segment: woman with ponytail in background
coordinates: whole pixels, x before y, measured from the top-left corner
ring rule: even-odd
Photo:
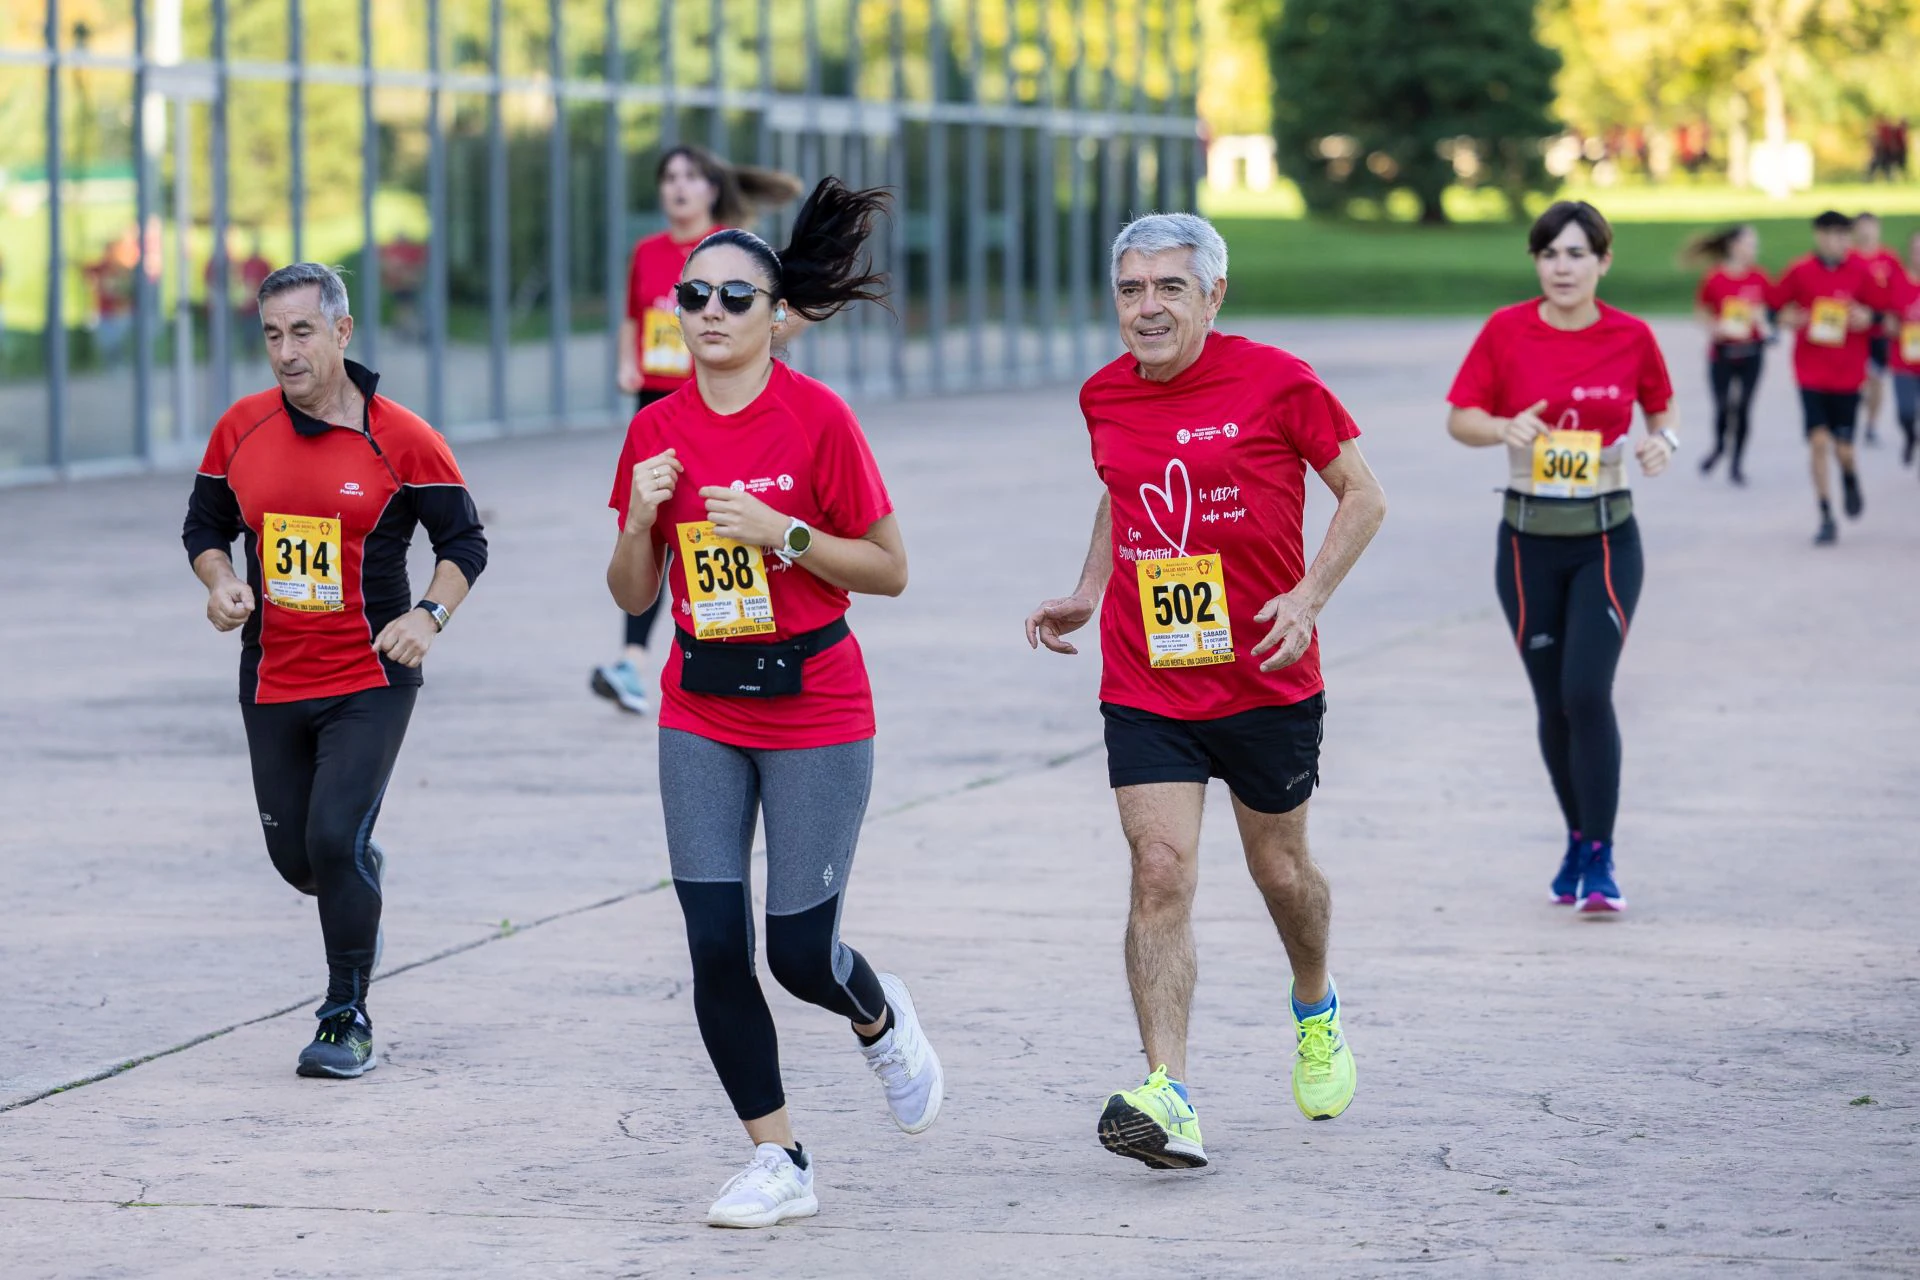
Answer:
[[[1712,264],[1698,286],[1696,313],[1709,332],[1709,374],[1715,403],[1713,448],[1701,462],[1701,474],[1709,474],[1724,453],[1730,455],[1729,479],[1736,485],[1744,485],[1743,458],[1749,431],[1752,404],[1762,369],[1764,345],[1768,337],[1766,297],[1770,281],[1755,264],[1759,248],[1758,234],[1750,225],[1737,225],[1698,238],[1689,246],[1688,259]]]
[[[896,596],[907,586],[907,557],[889,495],[856,418],[836,393],[771,356],[775,328],[790,315],[820,321],[858,300],[883,301],[884,277],[872,273],[863,247],[888,196],[824,179],[798,212],[789,246],[779,252],[742,229],[714,232],[689,257],[675,292],[679,325],[691,358],[693,385],[642,410],[631,424],[610,499],[621,528],[606,576],[615,602],[628,611],[646,607],[669,576],[677,638],[663,674],[659,737],[660,787],[672,873],[692,952],[695,1018],[721,1083],[756,1150],[707,1212],[712,1226],[761,1227],[817,1213],[814,1161],[795,1138],[784,1095],[773,1021],[755,972],[750,861],[757,819],[765,818],[767,870],[765,948],[771,975],[794,996],[846,1018],[900,1128],[916,1134],[934,1123],[943,1095],[941,1066],[924,1036],[906,985],[839,940],[838,925],[872,777],[875,718],[866,665],[844,618],[853,593]]]
[[[700,242],[717,229],[745,225],[764,211],[792,201],[803,189],[799,179],[784,172],[730,164],[704,148],[683,144],[665,151],[655,169],[660,210],[667,221],[667,229],[637,241],[630,260],[625,315],[619,333],[617,383],[622,392],[636,395],[636,411],[674,392],[691,379],[690,357],[673,310],[672,294],[689,257]],[[648,704],[641,669],[659,605],[658,599],[625,619],[625,647],[621,659],[595,667],[590,683],[593,691],[632,713],[645,714]]]

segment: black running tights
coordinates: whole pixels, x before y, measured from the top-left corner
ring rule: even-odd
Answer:
[[[416,687],[381,687],[343,696],[270,704],[242,703],[258,809],[269,854],[280,875],[299,892],[316,896],[329,971],[328,1003],[362,1005],[372,966],[383,900],[369,855],[372,831],[415,704]]]
[[[1569,830],[1593,841],[1611,842],[1619,798],[1622,746],[1612,700],[1613,679],[1643,582],[1643,559],[1636,521],[1631,519],[1611,532],[1574,537],[1547,537],[1521,533],[1502,522],[1497,557],[1497,591],[1535,696],[1541,752]]]
[[[1710,363],[1710,378],[1715,407],[1713,457],[1730,452],[1732,472],[1740,472],[1748,436],[1752,405],[1762,368],[1763,356],[1757,352],[1749,357],[1731,358],[1716,356]]]

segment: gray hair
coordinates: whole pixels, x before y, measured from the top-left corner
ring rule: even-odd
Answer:
[[[283,267],[270,273],[260,286],[257,297],[261,305],[273,296],[316,285],[320,292],[321,311],[329,323],[335,323],[349,314],[349,300],[345,284],[337,269],[315,262],[302,262]]]
[[[1215,228],[1205,218],[1189,213],[1143,215],[1124,226],[1113,242],[1111,254],[1111,284],[1117,288],[1122,257],[1130,251],[1151,255],[1174,249],[1189,249],[1191,270],[1203,289],[1211,289],[1215,283],[1226,278],[1228,261],[1227,246]]]

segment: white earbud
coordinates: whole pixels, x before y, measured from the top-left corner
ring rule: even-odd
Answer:
[[[683,313],[682,309],[678,304],[673,309],[673,314],[677,317],[681,316]]]
[[[782,306],[776,308],[773,317],[774,322],[779,323],[783,323],[787,317],[786,309]]]

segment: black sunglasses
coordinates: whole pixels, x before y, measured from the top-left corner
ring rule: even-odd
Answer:
[[[738,315],[747,313],[751,308],[756,295],[769,292],[745,281],[733,280],[716,286],[706,281],[693,280],[680,283],[675,288],[676,301],[683,312],[698,313],[705,309],[709,299],[717,292],[723,307],[727,312]]]

